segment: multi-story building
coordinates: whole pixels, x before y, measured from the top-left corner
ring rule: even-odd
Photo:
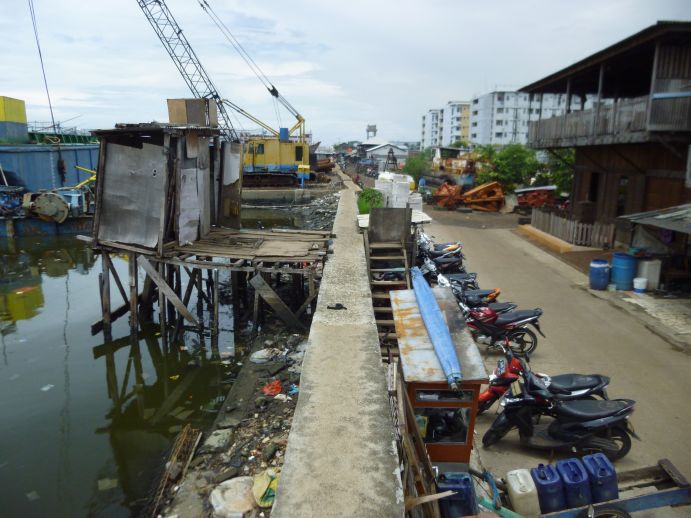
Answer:
[[[449,101],[443,109],[443,117],[442,142],[438,145],[447,146],[459,141],[463,141],[467,142],[469,137],[470,115],[470,103],[466,101]]]
[[[528,127],[528,122],[542,118],[549,117],[563,113],[566,103],[564,95],[543,95],[542,99],[534,98],[531,103],[529,94],[512,91],[496,91],[475,98],[471,101],[470,110],[470,130],[469,141],[474,144],[483,145],[504,145],[516,143],[523,144],[527,143]]]
[[[444,109],[430,109],[422,118],[422,124],[421,145],[423,149],[434,146],[442,145],[443,133]]]

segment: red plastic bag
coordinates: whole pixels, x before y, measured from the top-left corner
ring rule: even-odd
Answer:
[[[267,384],[261,389],[263,393],[268,396],[275,396],[282,392],[282,385],[281,381],[277,379]]]

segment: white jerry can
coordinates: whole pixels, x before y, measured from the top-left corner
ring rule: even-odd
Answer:
[[[529,469],[516,469],[508,472],[506,477],[510,501],[514,511],[528,518],[540,516],[540,509],[537,489],[530,473]]]

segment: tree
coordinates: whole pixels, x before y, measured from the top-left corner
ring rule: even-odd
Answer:
[[[475,150],[481,162],[487,164],[478,175],[478,183],[484,183],[490,181],[498,181],[506,191],[511,192],[519,185],[530,184],[533,177],[537,174],[541,167],[534,150],[528,148],[520,144],[510,144],[499,149],[490,145],[478,146]]]
[[[432,149],[426,149],[415,155],[408,157],[402,170],[404,173],[409,175],[417,182],[422,175],[430,173],[432,164]]]
[[[452,148],[467,149],[470,147],[469,143],[463,140],[459,140],[449,145]]]
[[[573,184],[575,157],[575,152],[573,148],[569,148],[559,151],[547,151],[547,159],[536,176],[533,185],[539,186],[544,185],[556,185],[558,193],[565,192],[570,193]]]

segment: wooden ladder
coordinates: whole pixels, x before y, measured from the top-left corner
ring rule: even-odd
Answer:
[[[371,293],[376,322],[383,356],[390,360],[398,355],[397,340],[389,292],[393,290],[410,289],[409,263],[405,245],[395,241],[370,243],[366,232],[364,238]]]

